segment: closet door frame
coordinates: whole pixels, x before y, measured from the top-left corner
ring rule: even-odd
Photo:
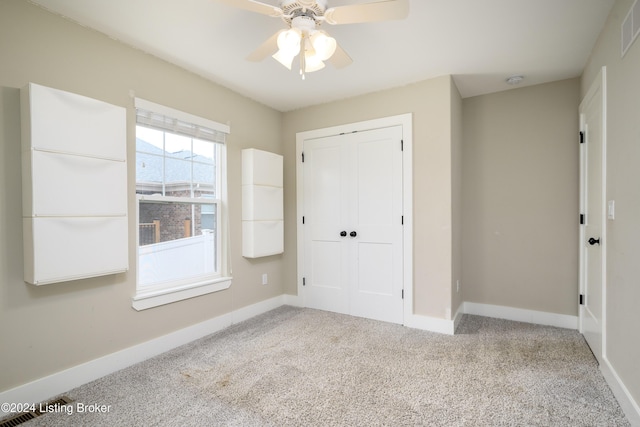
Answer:
[[[402,125],[403,157],[403,183],[402,187],[403,197],[403,270],[404,295],[403,304],[404,319],[403,324],[407,324],[413,314],[413,239],[412,196],[413,192],[412,149],[412,113],[399,115],[302,132],[296,134],[296,188],[297,208],[296,221],[297,243],[297,292],[299,305],[304,306],[304,268],[305,264],[304,253],[304,231],[303,227],[304,205],[303,171],[302,166],[304,141],[347,133],[370,130],[394,126]]]

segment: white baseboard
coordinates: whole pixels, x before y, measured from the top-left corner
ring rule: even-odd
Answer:
[[[453,320],[454,324],[454,334],[461,320],[463,315],[465,314],[464,310],[465,306],[464,302],[459,305]]]
[[[23,402],[38,403],[69,390],[172,349],[221,330],[227,327],[284,305],[301,306],[300,297],[292,295],[280,295],[197,324],[82,364],[0,393],[0,402]],[[471,314],[573,329],[577,329],[578,323],[577,316],[562,315],[493,305],[465,302],[458,309],[453,320],[449,320],[418,315],[409,315],[404,326],[445,334],[453,335],[463,314]],[[640,409],[606,358],[601,369],[614,394],[620,403],[632,425],[640,425]],[[9,415],[0,410],[0,416]]]
[[[640,407],[622,381],[608,359],[604,356],[600,369],[603,375],[631,425],[632,426],[640,426]]]
[[[299,296],[295,295],[285,294],[284,297],[284,304],[296,307],[302,307],[303,305],[302,298]]]
[[[468,302],[464,302],[464,313],[483,316],[523,322],[578,330],[578,316],[565,315],[510,307]]]
[[[70,368],[0,393],[0,402],[17,403],[38,403],[99,378],[150,358],[172,349],[221,330],[227,327],[283,305],[287,299],[284,294],[276,297],[251,305],[168,334]],[[5,411],[0,410],[0,417],[8,415]]]
[[[413,314],[405,317],[405,326],[412,328],[445,334],[453,335],[455,330],[455,324],[453,320],[449,320]]]
[[[233,324],[241,322],[279,307],[285,304],[285,295],[282,295],[241,308],[231,313],[232,317],[232,322]]]

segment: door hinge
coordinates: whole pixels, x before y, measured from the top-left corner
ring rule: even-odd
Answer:
[[[580,225],[584,225],[585,222],[584,221],[585,217],[584,214],[580,214]]]
[[[304,277],[303,276],[302,281],[303,286],[306,286],[306,278]]]
[[[401,296],[403,300],[404,298],[404,289],[401,290]]]
[[[579,140],[580,144],[583,144],[584,142],[584,132],[582,131],[580,131],[579,136]]]
[[[301,160],[303,164],[305,160],[304,153],[303,151],[301,154]]]
[[[302,223],[304,226],[305,222],[305,218],[303,215],[302,219]]]
[[[401,141],[401,151],[403,151],[403,145],[404,141],[402,139]]]
[[[579,305],[584,305],[584,296],[585,295],[581,294],[579,296]]]
[[[401,216],[401,225],[404,225],[404,216]]]

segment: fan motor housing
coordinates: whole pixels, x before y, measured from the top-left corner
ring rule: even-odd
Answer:
[[[300,17],[310,18],[314,21],[316,25],[320,25],[320,20],[316,19],[316,16],[323,16],[326,9],[327,4],[326,0],[281,0],[279,4],[280,7],[283,11],[283,15],[282,19],[290,25],[291,25],[293,19]]]

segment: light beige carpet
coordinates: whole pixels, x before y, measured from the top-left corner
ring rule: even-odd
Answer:
[[[455,336],[447,336],[369,320],[308,309],[283,307],[68,392],[75,405],[110,405],[109,413],[49,413],[27,422],[25,426],[286,426],[418,426],[629,426],[628,422],[604,380],[590,351],[579,333],[571,330],[465,315]]]

